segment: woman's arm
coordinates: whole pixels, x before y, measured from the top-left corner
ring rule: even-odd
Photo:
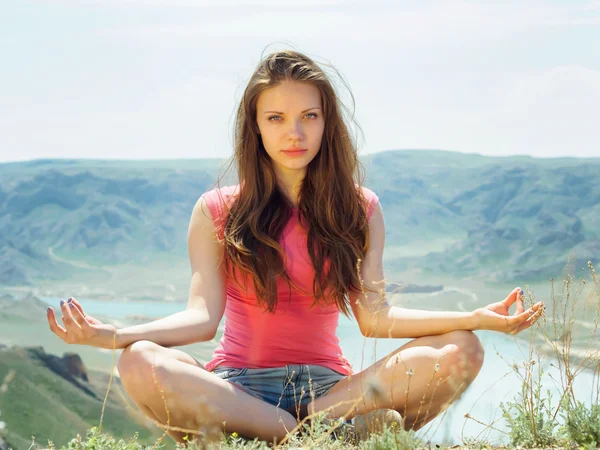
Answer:
[[[351,307],[359,325],[362,334],[367,337],[386,338],[414,338],[424,336],[441,334],[455,330],[466,330],[487,329],[515,333],[531,325],[539,316],[543,310],[541,302],[524,312],[517,288],[504,301],[471,312],[427,311],[403,308],[389,305],[386,298],[383,264],[383,253],[385,241],[385,227],[383,214],[379,203],[374,210],[369,222],[369,231],[370,247],[361,266],[361,275],[364,285],[377,292],[364,291],[350,296]],[[517,300],[517,314],[508,318],[508,308]],[[500,314],[500,305],[506,306],[506,315]]]
[[[65,326],[58,325],[52,308],[48,308],[48,319],[51,330],[65,341],[69,343],[85,344],[103,348],[124,348],[136,341],[147,340],[169,347],[210,340],[215,336],[219,323],[224,313],[225,301],[224,275],[221,262],[223,255],[223,248],[216,238],[216,231],[204,199],[200,198],[193,209],[188,232],[188,248],[192,272],[187,309],[157,320],[147,323],[118,329],[85,315],[83,308],[77,301],[61,302],[62,320]]]
[[[211,340],[214,336],[216,332],[216,328],[207,312],[200,309],[187,309],[157,320],[143,324],[117,329],[116,344],[116,348],[124,348],[137,341],[144,340],[151,341],[165,347],[180,346],[198,342]]]
[[[221,262],[224,254],[223,247],[216,239],[216,231],[209,210],[202,196],[195,205],[190,221],[188,232],[188,250],[192,272],[187,309],[164,318],[148,323],[125,328],[117,331],[117,341],[120,347],[124,347],[138,340],[149,340],[161,345],[170,347],[211,340],[215,335],[225,307],[225,291],[223,266]]]

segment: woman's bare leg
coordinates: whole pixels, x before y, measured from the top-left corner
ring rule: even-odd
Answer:
[[[405,427],[417,430],[435,417],[457,399],[472,382],[479,372],[483,362],[483,349],[478,339],[473,333],[466,331],[454,331],[441,335],[416,338],[380,360],[370,367],[339,382],[324,396],[314,401],[308,408],[309,412],[329,411],[332,417],[352,417],[379,409],[394,409],[400,413],[405,421]]]
[[[193,358],[180,350],[165,348],[148,341],[139,341],[125,348],[117,364],[122,383],[126,391],[140,409],[153,420],[188,430],[204,431],[216,428],[251,438],[256,437],[266,441],[280,440],[297,425],[296,419],[289,413],[252,396],[228,382],[209,372]],[[170,431],[169,435],[181,443],[186,433]]]

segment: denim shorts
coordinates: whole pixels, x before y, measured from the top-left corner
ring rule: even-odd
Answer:
[[[334,385],[346,376],[326,367],[315,365],[288,365],[283,367],[269,368],[234,368],[222,366],[217,367],[212,371],[219,377],[240,387],[249,394],[266,402],[286,410],[303,405],[326,394]]]

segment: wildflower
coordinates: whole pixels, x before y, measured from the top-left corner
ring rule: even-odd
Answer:
[[[234,432],[230,435],[235,438],[239,437],[238,436],[238,433],[236,432]]]
[[[0,431],[4,430],[6,427],[6,423],[2,421],[0,421]]]
[[[408,369],[406,373],[409,377],[414,375],[414,373],[413,369]]]
[[[440,367],[439,363],[436,363],[434,367],[434,371],[437,372],[439,371]]]

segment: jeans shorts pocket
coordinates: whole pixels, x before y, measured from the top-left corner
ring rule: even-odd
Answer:
[[[314,383],[313,381],[312,388],[312,395],[313,393],[315,399],[319,398],[326,394],[329,391],[328,387],[321,386],[319,383]],[[310,392],[309,395],[311,394]]]
[[[242,376],[246,373],[248,369],[246,368],[217,368],[219,369],[215,369],[214,373],[218,376],[223,379],[229,379],[235,377]]]
[[[310,381],[310,385],[315,396],[316,399],[328,393],[330,389],[340,381],[344,376],[333,371],[328,371],[331,373],[321,373],[314,370]]]

